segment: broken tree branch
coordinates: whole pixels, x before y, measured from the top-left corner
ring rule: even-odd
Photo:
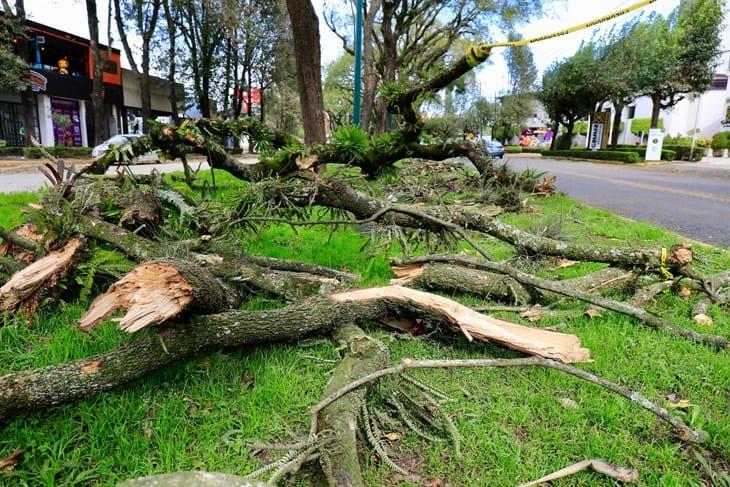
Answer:
[[[575,367],[552,360],[539,357],[505,359],[424,360],[420,360],[407,358],[400,361],[399,365],[379,370],[350,383],[324,399],[310,409],[313,424],[323,409],[344,396],[361,387],[376,381],[385,376],[398,375],[410,369],[421,369],[467,367],[500,367],[523,366],[539,366],[560,371],[600,386],[623,397],[645,409],[671,425],[679,438],[686,441],[701,442],[708,440],[708,434],[701,430],[694,430],[680,419],[674,416],[664,408],[655,404],[636,392],[591,373]]]
[[[506,264],[499,262],[472,259],[461,256],[426,256],[405,260],[396,260],[395,265],[404,265],[416,263],[439,262],[444,262],[461,265],[504,274],[513,278],[522,284],[580,300],[590,304],[636,318],[643,324],[654,329],[689,339],[698,343],[724,349],[730,348],[730,342],[725,337],[701,333],[678,326],[659,316],[627,303],[612,300],[574,289],[567,289],[553,281],[526,273]]]
[[[639,477],[639,472],[633,469],[617,466],[600,459],[591,459],[582,461],[564,468],[534,481],[522,484],[518,487],[531,487],[569,476],[590,468],[602,474],[625,483],[634,483],[638,481]]]

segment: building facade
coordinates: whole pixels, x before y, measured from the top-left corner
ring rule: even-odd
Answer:
[[[30,129],[44,146],[70,146],[75,147],[88,146],[94,139],[94,127],[89,112],[93,81],[94,67],[89,40],[31,21],[27,21],[29,36],[29,78],[33,95],[34,126]],[[118,120],[123,101],[122,80],[119,50],[103,47],[104,117],[108,134],[117,134],[119,129]],[[23,129],[21,98],[19,93],[0,93],[0,137],[10,145],[23,145]]]
[[[95,135],[90,103],[93,88],[94,64],[89,40],[31,21],[25,21],[29,34],[29,80],[31,85],[34,121],[31,131],[43,146],[87,147],[94,145]],[[139,82],[133,72],[122,68],[119,49],[101,46],[103,66],[103,112],[106,131],[110,136],[122,133],[141,133],[141,100]],[[0,93],[0,136],[10,147],[23,145],[24,137],[23,110],[20,93]],[[168,81],[159,78],[151,77],[153,118],[168,122],[171,111]],[[178,93],[183,93],[184,88],[178,84]]]

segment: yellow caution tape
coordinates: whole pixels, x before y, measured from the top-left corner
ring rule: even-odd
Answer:
[[[514,47],[523,46],[563,36],[601,24],[639,9],[656,2],[656,0],[643,0],[629,6],[604,16],[593,19],[587,22],[558,31],[546,34],[541,36],[515,41],[487,44],[472,44],[467,51],[466,58],[469,65],[473,67],[484,61],[489,55],[491,49],[495,47]]]
[[[660,273],[667,279],[673,279],[673,276],[666,265],[668,257],[668,250],[664,246],[661,250],[660,267]]]

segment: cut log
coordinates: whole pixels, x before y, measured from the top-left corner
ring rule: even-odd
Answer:
[[[580,340],[574,335],[553,332],[512,323],[484,315],[454,301],[437,295],[398,286],[372,288],[335,294],[330,297],[336,301],[345,302],[353,301],[366,302],[389,300],[407,307],[414,307],[422,312],[434,313],[441,319],[462,333],[470,340],[475,338],[500,344],[509,348],[527,353],[568,363],[588,361],[590,354],[589,350],[580,346]]]
[[[84,249],[84,243],[79,237],[70,240],[62,247],[49,253],[13,275],[0,289],[0,311],[20,312],[25,315],[29,315],[37,308],[42,298],[54,292],[58,281],[66,275],[74,266],[79,255]]]
[[[493,300],[510,301],[520,304],[530,303],[537,297],[547,298],[553,300],[562,296],[559,294],[524,286],[511,277],[460,265],[436,262],[432,263],[414,262],[404,265],[396,265],[391,268],[398,278],[391,281],[391,284],[475,295]],[[626,290],[635,280],[637,274],[621,269],[608,267],[580,277],[554,282],[565,289],[572,289],[589,292],[610,292]]]
[[[437,263],[431,264],[414,263],[407,265],[391,267],[397,278],[390,281],[392,285],[415,287],[432,290],[469,294],[495,300],[512,302],[523,304],[532,302],[533,298],[529,291],[516,281],[508,276],[457,266]]]
[[[87,332],[117,311],[122,310],[127,313],[119,320],[119,329],[131,333],[151,325],[158,325],[178,316],[187,310],[199,312],[203,314],[224,311],[237,305],[241,301],[237,291],[223,284],[203,267],[178,260],[168,259],[147,262],[138,266],[109,288],[106,292],[96,298],[79,321],[79,328]]]
[[[698,343],[722,349],[730,349],[730,341],[723,336],[700,333],[679,326],[657,315],[625,302],[615,301],[582,291],[564,288],[557,282],[523,272],[505,263],[474,259],[461,256],[424,256],[402,261],[393,261],[397,265],[430,262],[443,262],[454,263],[487,271],[502,273],[511,277],[524,285],[574,298],[590,304],[636,318],[644,325],[666,333],[686,338]]]

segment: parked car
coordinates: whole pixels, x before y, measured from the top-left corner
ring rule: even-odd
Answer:
[[[504,156],[505,152],[503,145],[499,141],[493,140],[485,140],[484,143],[484,148],[487,153],[491,156],[495,158],[501,158]]]
[[[105,153],[113,146],[119,146],[134,141],[141,136],[138,134],[122,134],[113,136],[102,143],[93,148],[91,154],[94,159],[101,156]],[[152,151],[136,157],[131,161],[134,163],[160,163],[159,159],[157,155],[154,151]]]

